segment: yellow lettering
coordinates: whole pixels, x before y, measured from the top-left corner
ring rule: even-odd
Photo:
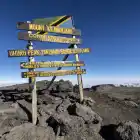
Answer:
[[[27,52],[28,56],[34,56],[34,50],[28,50]]]
[[[15,51],[15,54],[18,56],[20,56],[20,52],[19,54],[20,51]]]
[[[61,28],[58,28],[54,27],[54,31],[57,32],[61,32],[60,29]]]
[[[9,56],[26,56],[26,51],[22,50],[12,50],[14,51],[9,51]]]
[[[48,32],[52,32],[61,33],[72,34],[72,29],[68,28],[60,28],[52,26],[47,26],[47,28]]]
[[[68,38],[62,37],[50,36],[42,35],[36,34],[38,35],[34,34],[29,34],[29,38],[30,38],[34,40],[45,41],[54,42],[65,43],[69,43],[73,44],[76,43],[74,42],[79,43],[79,40],[78,39]],[[60,30],[56,28],[57,32],[60,32]],[[41,25],[40,27],[37,28],[42,29]]]
[[[22,51],[18,51],[18,56],[22,56]]]
[[[20,55],[23,56],[24,56],[24,51],[21,51]]]
[[[69,33],[67,34],[72,34],[72,30],[67,28],[67,30],[66,28],[64,32]]]
[[[29,24],[29,30],[33,30],[44,31],[44,25],[31,24]]]
[[[35,24],[29,24],[29,30],[34,30],[33,25]]]
[[[41,42],[42,41],[48,41],[46,39],[46,35],[40,35]]]
[[[31,38],[33,37],[33,34],[28,34],[30,39]]]
[[[46,40],[46,36],[44,35],[40,35],[36,34],[38,35],[34,34],[29,34],[29,38],[32,40],[47,41]]]
[[[59,49],[56,49],[52,50],[51,54],[60,54],[60,50]]]
[[[48,36],[48,41],[53,42],[58,42],[58,38],[53,36]]]
[[[16,51],[9,51],[9,56],[15,56],[17,54]]]
[[[90,49],[89,48],[85,48],[84,51],[85,52],[90,52]]]
[[[43,31],[44,31],[44,26],[42,25],[38,25],[37,28],[38,30]]]
[[[49,26],[47,26],[47,28],[48,32],[49,32],[53,31],[53,27]]]
[[[41,54],[43,55],[47,55],[48,54],[48,50],[41,50]]]
[[[34,55],[36,56],[40,56],[41,55],[39,51],[40,50],[34,50]]]

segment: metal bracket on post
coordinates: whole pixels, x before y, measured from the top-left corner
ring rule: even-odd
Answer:
[[[84,98],[83,97],[83,88],[82,75],[80,74],[78,74],[77,77],[79,87],[80,97],[80,102],[82,103]],[[77,54],[75,54],[76,61],[79,61],[79,55]],[[75,43],[74,48],[78,48],[76,44]],[[79,66],[76,67],[79,71],[80,67]],[[75,38],[75,36],[72,37]]]
[[[32,122],[35,126],[36,125],[37,119],[37,100],[36,85],[36,78],[35,77],[31,77],[30,79],[29,77],[29,90],[31,91],[32,95]],[[31,41],[28,41],[27,49],[29,50],[33,50],[33,45]],[[35,61],[34,57],[28,57],[28,61],[31,62],[35,62]],[[35,71],[35,69],[29,69],[29,71]],[[28,33],[31,33],[31,31],[28,31]],[[30,23],[29,21],[28,23]]]

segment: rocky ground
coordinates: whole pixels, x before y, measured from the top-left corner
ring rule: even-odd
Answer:
[[[118,88],[113,85],[105,85],[95,86],[91,88],[84,90],[84,102],[81,104],[79,101],[79,96],[77,86],[73,86],[71,82],[62,80],[55,83],[49,91],[44,89],[47,83],[48,82],[44,81],[39,83],[40,87],[38,91],[38,118],[36,127],[32,123],[32,116],[31,93],[28,93],[27,84],[21,85],[17,85],[8,87],[4,87],[0,89],[0,140],[140,140],[140,102],[139,98],[140,90],[139,88],[135,89],[123,87]]]

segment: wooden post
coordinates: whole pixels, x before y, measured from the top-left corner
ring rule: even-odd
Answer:
[[[82,75],[80,74],[81,75],[77,75],[78,85],[79,85],[80,99],[81,104],[82,103],[84,99],[83,94],[83,86]],[[79,55],[77,54],[75,54],[75,57],[76,61],[79,61]],[[74,29],[75,27],[74,21],[72,16],[72,23]],[[74,48],[78,48],[76,44],[74,44]],[[78,69],[80,69],[80,67],[75,67]],[[74,35],[73,38],[76,38]]]
[[[81,75],[77,75],[78,85],[79,85],[80,99],[81,104],[83,101],[83,88],[82,75],[80,74]],[[75,54],[76,61],[79,61],[79,55],[77,54]],[[76,44],[75,43],[74,48],[78,48]],[[80,69],[80,67],[78,66],[75,68]],[[72,37],[75,38],[75,36]]]
[[[29,89],[32,94],[32,122],[35,126],[36,125],[37,119],[37,100],[36,85],[36,79],[34,76],[33,78],[29,78]],[[32,50],[33,50],[33,45],[31,41],[28,41],[27,49]],[[31,62],[35,62],[35,61],[34,57],[28,57],[28,61]],[[29,69],[29,71],[35,71],[35,69]],[[31,33],[31,31],[28,31],[28,33]]]

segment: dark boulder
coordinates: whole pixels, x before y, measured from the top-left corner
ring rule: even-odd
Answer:
[[[91,89],[96,92],[102,92],[107,91],[115,87],[115,85],[111,84],[104,84],[100,85],[92,86]]]
[[[124,101],[125,105],[131,107],[138,108],[140,106],[138,104],[133,101]]]
[[[115,131],[115,139],[118,140],[140,140],[140,127],[137,123],[129,121],[125,121],[127,122],[122,122],[119,124],[118,125]]]
[[[83,104],[90,107],[94,106],[95,102],[96,103],[92,98],[88,97],[84,97]]]
[[[16,126],[18,126],[22,124],[22,121],[12,116],[4,116],[6,115],[0,117],[0,136],[1,136],[6,133],[10,131],[10,130]]]
[[[56,111],[59,113],[67,111],[68,106],[71,104],[70,100],[66,99],[65,98],[59,106],[57,106]]]
[[[60,114],[56,114],[58,113],[52,115],[47,121],[48,125],[52,127],[53,128],[55,133],[58,133],[58,129],[60,129],[60,133],[59,134],[60,136],[64,136],[71,133],[72,132],[76,133],[80,131],[83,127],[84,129],[84,120],[82,118],[75,116],[70,116],[68,113],[64,112]]]
[[[91,136],[87,134],[83,135],[75,134],[76,135],[72,134],[68,135],[64,137],[65,138],[61,140],[105,140],[99,135],[101,134],[95,133]],[[83,132],[83,134],[84,134],[84,133]]]
[[[79,86],[77,84],[73,86],[73,92],[78,93],[79,93]]]
[[[19,118],[23,119],[21,118],[25,119],[23,118],[28,118],[29,121],[33,120],[32,119],[32,104],[24,100],[18,100],[17,102],[19,106],[17,106],[17,112],[19,116]]]
[[[77,116],[82,117],[85,122],[85,123],[87,126],[92,128],[92,131],[99,132],[101,128],[102,120],[102,118],[89,107],[84,105],[82,105],[78,103],[75,103],[73,104],[68,107],[68,111],[70,115],[74,115]]]
[[[14,127],[10,132],[10,133],[4,136],[3,139],[4,140],[20,140],[18,139],[27,140],[56,140],[54,133],[52,129],[53,128],[47,127],[48,128],[36,126],[32,125],[34,124],[28,123],[24,123],[26,124],[23,124],[19,126]]]
[[[68,81],[61,80],[57,82],[57,91],[62,92],[72,92],[73,90],[73,86],[72,82]]]
[[[94,130],[99,128],[96,128],[96,126],[97,125],[93,126],[94,124],[89,125],[87,124],[86,123],[82,117],[70,115],[68,113],[64,112],[60,114],[55,114],[52,116],[47,120],[48,126],[52,127],[55,133],[56,134],[58,135],[60,140],[91,140],[93,139],[98,140],[102,140],[102,137],[98,134],[98,130],[96,131]],[[62,137],[63,136],[65,137]]]

